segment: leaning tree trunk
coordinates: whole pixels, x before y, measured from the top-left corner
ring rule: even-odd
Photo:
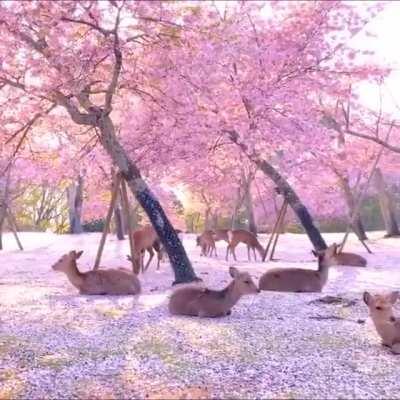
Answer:
[[[355,201],[353,193],[347,179],[341,176],[338,176],[339,182],[341,188],[347,204],[348,206],[350,215],[353,213],[355,206],[356,201]],[[359,239],[363,241],[368,239],[365,230],[360,214],[358,213],[354,218],[352,226],[355,233]]]
[[[83,198],[83,178],[79,174],[77,181],[72,183],[68,188],[67,192],[69,211],[69,222],[70,226],[69,233],[74,234],[78,234],[83,232],[83,229],[81,221],[82,210]]]
[[[379,202],[382,216],[384,221],[386,232],[387,232],[386,237],[396,236],[400,236],[400,231],[397,223],[395,213],[395,209],[392,196],[389,189],[386,184],[383,176],[381,170],[377,168],[374,175],[374,181],[376,189],[378,193]]]
[[[114,125],[108,115],[101,115],[97,122],[100,132],[100,140],[103,146],[115,164],[120,170],[130,189],[147,215],[158,235],[166,251],[175,274],[175,279],[174,284],[187,282],[191,282],[198,279],[187,256],[186,252],[174,229],[168,219],[158,200],[142,178],[139,170],[133,162],[128,157],[125,151],[116,137]]]
[[[256,235],[257,233],[257,227],[255,221],[253,206],[253,201],[251,193],[251,180],[249,180],[246,184],[246,189],[244,201],[247,215],[248,223],[248,230]]]

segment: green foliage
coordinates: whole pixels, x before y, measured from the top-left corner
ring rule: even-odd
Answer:
[[[84,222],[83,225],[82,225],[85,232],[102,232],[104,228],[105,223],[104,219],[94,219],[96,220],[88,221]]]

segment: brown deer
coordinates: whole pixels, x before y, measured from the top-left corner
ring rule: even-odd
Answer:
[[[147,225],[142,228],[137,230],[132,233],[134,251],[133,258],[133,262],[135,270],[142,271],[143,274],[148,268],[150,263],[154,257],[154,253],[153,249],[157,250],[158,258],[158,262],[157,267],[158,269],[160,264],[161,258],[160,245],[158,236],[154,228],[150,225]],[[145,251],[149,252],[149,259],[144,267],[144,259]],[[130,256],[128,259],[130,260]]]
[[[82,273],[78,270],[76,260],[82,255],[83,251],[72,251],[62,256],[60,260],[52,266],[52,270],[64,272],[72,285],[78,289],[80,294],[95,295],[132,295],[139,294],[141,290],[140,282],[136,276],[130,271],[123,269],[114,269],[94,270]]]
[[[298,268],[275,268],[268,271],[262,275],[259,281],[259,288],[262,290],[288,292],[321,292],[328,279],[329,266],[335,265],[334,253],[335,255],[335,246],[333,244],[325,250],[318,252],[318,271]]]
[[[206,230],[199,236],[197,236],[196,240],[197,246],[201,246],[201,255],[206,256],[212,256],[212,255],[214,251],[215,256],[217,256],[216,248],[213,233],[214,232],[210,230]]]
[[[353,266],[358,267],[366,267],[367,263],[367,260],[363,257],[357,254],[353,253],[342,252],[338,253],[339,244],[338,246],[335,242],[334,244],[335,248],[335,252],[334,257],[336,263],[335,265]],[[312,251],[315,256],[317,256],[316,252]]]
[[[367,304],[371,318],[375,326],[377,332],[382,340],[382,345],[389,347],[393,353],[400,354],[400,319],[395,317],[393,313],[393,307],[400,295],[400,292],[391,292],[390,294],[382,295],[383,294],[372,295],[368,292],[364,292],[363,297],[364,302]]]
[[[215,242],[222,240],[227,241],[225,242],[229,243],[229,234],[228,236],[229,229],[214,229],[213,232],[214,233],[213,237]]]
[[[256,249],[259,253],[262,260],[264,254],[264,250],[257,238],[253,233],[246,230],[239,229],[237,230],[231,230],[227,232],[229,240],[226,252],[226,259],[228,262],[229,253],[231,252],[235,261],[237,261],[235,250],[236,246],[241,242],[247,245],[248,261],[251,261],[250,253],[250,249],[254,250],[253,251],[255,261],[257,260],[256,253]]]
[[[219,317],[231,314],[231,308],[237,303],[241,296],[248,294],[254,294],[260,292],[248,272],[239,272],[235,267],[230,267],[229,272],[233,280],[224,290],[211,290],[203,287],[189,286],[177,289],[172,295],[169,302],[169,310],[172,315],[181,315],[203,317]]]

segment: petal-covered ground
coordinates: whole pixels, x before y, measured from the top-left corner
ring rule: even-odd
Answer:
[[[59,236],[46,233],[22,233],[21,238],[25,247],[23,253],[17,250],[12,236],[6,235],[5,250],[0,253],[0,398],[173,398],[400,398],[400,359],[381,346],[361,298],[362,292],[367,289],[374,292],[400,289],[400,239],[383,239],[381,232],[371,234],[370,246],[375,254],[368,255],[353,236],[346,249],[367,256],[368,268],[332,267],[327,287],[319,294],[288,294],[267,292],[242,298],[229,317],[218,319],[200,319],[169,316],[167,307],[173,276],[167,261],[159,273],[153,264],[142,279],[143,295],[135,297],[80,296],[63,275],[52,271],[50,267],[62,254],[72,249],[84,250],[80,267],[83,271],[92,267],[100,234],[67,235]],[[238,262],[225,262],[225,243],[218,242],[218,259],[201,257],[193,235],[185,235],[184,243],[197,273],[210,288],[221,288],[229,282],[228,267],[234,265],[250,272],[256,281],[267,268],[281,266],[316,267],[307,238],[303,235],[285,234],[279,240],[276,256],[279,261],[264,263],[248,262],[245,247],[238,249]],[[106,245],[102,264],[106,267],[130,267],[125,256],[128,251],[128,241],[118,242],[111,236]],[[327,295],[341,296],[345,301],[336,304],[317,301]],[[342,235],[328,234],[324,236],[328,242],[339,241]],[[268,237],[262,235],[261,239],[264,245]]]

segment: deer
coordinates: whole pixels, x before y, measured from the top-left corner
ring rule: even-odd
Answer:
[[[297,268],[275,268],[268,271],[262,275],[259,281],[259,287],[261,290],[285,292],[321,292],[328,279],[329,267],[335,265],[335,245],[331,245],[327,249],[315,252],[318,256],[318,270],[312,270]]]
[[[136,275],[129,271],[124,269],[106,269],[94,270],[82,273],[78,270],[77,261],[81,256],[84,251],[77,251],[73,250],[63,255],[51,268],[55,271],[59,271],[64,272],[72,285],[78,289],[80,294],[93,295],[135,295],[140,293],[141,289],[140,283]]]
[[[367,265],[367,260],[363,257],[357,254],[353,253],[342,252],[338,252],[339,247],[340,246],[335,243],[334,242],[335,250],[334,258],[336,262],[335,266],[336,265],[352,266],[357,267],[366,267]],[[312,253],[316,256],[317,256],[316,252],[312,250]]]
[[[222,240],[227,241],[225,242],[229,243],[229,234],[228,236],[229,229],[214,229],[213,232],[213,237],[215,242]]]
[[[157,254],[157,270],[161,269],[160,268],[160,264],[163,258],[163,255],[165,251],[164,247],[158,237],[153,227],[147,226],[141,229],[134,232],[133,241],[134,242],[135,254],[133,260],[134,265],[140,270],[141,267],[143,273],[147,270],[150,263],[154,256],[154,249]],[[146,250],[149,254],[149,259],[145,267],[143,267],[143,261]],[[153,244],[149,247],[143,248],[143,245],[150,242],[154,238]],[[183,232],[178,229],[174,229],[180,239]],[[141,258],[137,257],[137,252],[136,248],[140,250]],[[127,255],[127,260],[132,262],[132,257],[129,255]]]
[[[205,230],[200,236],[197,236],[196,241],[197,246],[201,246],[201,254],[202,256],[206,256],[208,255],[212,257],[213,251],[216,257],[217,255],[215,243],[213,231],[209,230]]]
[[[400,319],[395,317],[393,313],[393,307],[400,295],[399,291],[392,292],[388,294],[380,294],[372,295],[367,291],[363,293],[363,300],[369,309],[369,313],[379,336],[380,336],[382,345],[389,347],[394,354],[400,354]]]
[[[255,234],[246,230],[239,229],[237,230],[229,230],[227,233],[229,240],[226,252],[226,261],[228,261],[229,253],[231,252],[235,261],[237,261],[235,250],[236,246],[241,242],[247,245],[248,261],[251,261],[250,253],[250,249],[254,250],[253,251],[255,262],[257,259],[255,250],[257,250],[262,260],[264,253],[264,249],[258,240]]]
[[[153,248],[156,250],[158,257],[157,269],[159,269],[160,264],[162,256],[160,249],[160,244],[158,236],[154,228],[150,225],[147,225],[142,228],[137,230],[132,233],[132,237],[134,250],[133,259],[133,264],[135,268],[143,273],[148,269],[150,263],[154,256]],[[145,251],[149,252],[149,259],[144,267],[144,259]],[[132,257],[127,256],[128,260],[132,262]]]
[[[202,287],[190,286],[183,287],[176,289],[170,298],[169,305],[169,312],[173,315],[180,315],[202,317],[221,317],[230,315],[232,307],[237,303],[242,296],[249,294],[254,294],[259,293],[259,290],[253,281],[249,273],[245,272],[241,272],[234,267],[230,267],[229,271],[230,275],[233,279],[228,286],[221,290],[213,290]]]

